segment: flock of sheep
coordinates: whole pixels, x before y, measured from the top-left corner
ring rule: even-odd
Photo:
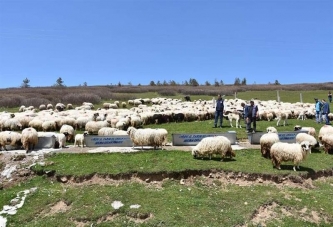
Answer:
[[[116,135],[129,135],[134,146],[151,146],[155,149],[159,147],[163,148],[167,142],[168,132],[164,129],[152,129],[144,128],[145,125],[187,121],[200,121],[213,119],[215,111],[214,100],[204,100],[184,101],[180,99],[154,98],[150,99],[138,99],[122,102],[104,103],[101,108],[96,109],[92,103],[85,102],[80,106],[74,108],[70,103],[66,105],[59,103],[54,106],[50,104],[42,105],[38,108],[21,106],[17,113],[0,112],[0,149],[6,149],[6,145],[17,146],[22,146],[27,152],[33,150],[38,142],[38,138],[48,133],[53,133],[56,138],[56,142],[59,147],[66,147],[66,141],[74,142],[74,146],[84,146],[84,135],[91,134],[103,136]],[[285,103],[271,100],[267,101],[255,100],[255,104],[259,106],[259,120],[268,121],[276,120],[276,126],[279,126],[282,120],[284,126],[291,117],[303,120],[308,118],[313,119],[315,115],[314,103]],[[282,149],[276,132],[269,132],[261,137],[260,143],[263,156],[272,159],[275,167],[279,168],[281,161],[289,160],[294,155],[286,155],[277,157],[276,150],[280,151],[295,150],[304,151],[306,142],[310,147],[315,145],[316,140],[311,129],[306,129],[312,138],[303,139],[296,144],[301,149]],[[204,138],[192,151],[193,156],[198,157],[219,154],[222,158],[235,155],[231,148],[230,142],[220,137]],[[229,118],[232,128],[232,119],[237,120],[236,126],[241,127],[239,122],[243,109],[240,103],[248,101],[239,99],[229,99],[224,101],[225,111],[225,117]],[[333,142],[333,131],[325,134],[320,132],[318,137],[326,152],[332,152]],[[294,157],[295,166],[303,159]],[[323,128],[332,128],[332,126],[323,126]],[[288,147],[292,147],[289,143],[284,145]],[[330,113],[329,117],[333,119],[333,115]],[[78,131],[84,131],[84,133],[75,133]]]

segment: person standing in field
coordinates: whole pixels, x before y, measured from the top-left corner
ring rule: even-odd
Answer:
[[[244,109],[244,117],[246,125],[246,131],[247,133],[251,132],[251,123],[252,125],[252,133],[255,133],[256,131],[256,120],[259,114],[258,111],[258,106],[254,104],[254,100],[251,100],[250,103],[250,105],[245,105],[243,102],[242,105]]]
[[[331,104],[332,101],[332,94],[330,90],[328,93],[328,99]]]
[[[212,128],[217,128],[218,120],[220,120],[220,122],[219,127],[222,128],[223,119],[224,105],[224,101],[221,96],[219,93],[215,104],[215,114],[214,127]]]
[[[315,101],[315,107],[316,115],[315,113],[316,123],[322,123],[322,105],[321,101],[316,98],[314,99]]]
[[[328,114],[330,113],[330,108],[329,103],[326,102],[325,99],[322,99],[323,106],[322,109],[323,114],[325,117],[326,125],[331,125],[331,124],[329,120]]]

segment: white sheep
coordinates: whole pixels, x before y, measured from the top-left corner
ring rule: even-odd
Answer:
[[[55,147],[64,148],[66,147],[66,142],[67,132],[63,133],[56,133],[55,136]]]
[[[51,131],[55,131],[56,129],[56,122],[53,120],[47,120],[42,123],[42,128],[44,132]]]
[[[325,153],[328,154],[328,153],[331,154],[333,153],[333,134],[324,134],[322,137],[322,143]]]
[[[296,143],[302,144],[301,143],[304,141],[308,141],[310,146],[310,152],[308,153],[312,153],[311,152],[312,147],[319,146],[319,144],[314,136],[311,135],[307,133],[298,133],[296,136]]]
[[[112,134],[115,135],[128,135],[127,132],[128,131],[122,130],[117,130]]]
[[[276,133],[272,132],[270,132],[263,134],[260,138],[260,142],[261,152],[262,156],[266,158],[270,158],[270,151],[273,144],[280,141],[277,132]]]
[[[284,127],[287,123],[288,117],[289,119],[289,112],[277,112],[276,114],[277,118],[276,116],[277,124],[278,127],[280,125],[280,121],[283,120],[283,125]]]
[[[85,131],[88,131],[89,134],[98,134],[98,132],[101,128],[106,127],[110,127],[110,125],[107,120],[103,120],[105,121],[88,121],[85,126]]]
[[[223,136],[215,136],[213,137],[206,137],[201,140],[192,150],[192,154],[194,158],[207,156],[211,159],[212,155],[220,155],[221,157],[221,161],[227,156],[231,158],[232,156],[235,157],[235,153],[232,149],[230,140],[227,137]]]
[[[74,130],[73,126],[64,124],[65,125],[62,125],[59,132],[66,135],[67,141],[72,142],[74,139],[75,134],[75,130]]]
[[[30,127],[28,128],[23,129],[21,134],[22,134],[21,140],[24,150],[26,150],[27,153],[32,150],[34,150],[35,147],[38,143],[38,133],[35,128]]]
[[[232,121],[235,120],[236,128],[242,128],[240,121],[242,118],[242,116],[240,112],[236,111],[232,112],[231,112],[227,114],[228,115],[223,114],[224,117],[227,117],[230,123],[230,126],[233,127]]]
[[[161,146],[163,150],[163,145],[165,142],[165,134],[155,129],[148,128],[142,129],[137,129],[133,127],[128,127],[127,132],[128,136],[129,135],[134,147],[135,146],[141,146],[141,151],[143,148],[143,146],[150,146],[154,147],[154,151],[157,147]]]
[[[22,146],[21,137],[22,137],[21,133],[10,131],[4,131],[0,132],[0,151],[2,148],[7,151],[6,145],[10,145],[14,147],[20,147]]]
[[[74,147],[76,146],[80,147],[80,144],[83,148],[85,146],[85,142],[84,137],[89,134],[88,133],[86,130],[83,134],[76,134],[75,137]]]
[[[320,129],[318,135],[318,139],[320,144],[322,144],[322,137],[326,134],[333,134],[333,127],[330,125],[323,125]]]
[[[303,127],[299,125],[295,125],[294,127],[294,131],[296,131],[303,130],[308,132],[308,134],[314,136],[312,137],[316,137],[316,129],[313,127]]]
[[[277,169],[281,169],[280,164],[284,161],[293,161],[294,165],[292,170],[296,171],[296,165],[299,170],[299,165],[306,157],[310,150],[309,142],[304,140],[301,144],[297,143],[292,143],[292,144],[284,142],[278,142],[273,144],[270,151],[271,158],[273,166],[277,168]]]
[[[106,136],[113,135],[115,131],[118,131],[118,129],[110,127],[103,127],[99,129],[98,132],[98,136]]]

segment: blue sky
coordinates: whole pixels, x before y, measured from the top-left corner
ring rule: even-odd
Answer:
[[[333,0],[234,0],[230,1],[188,0],[32,0],[0,0],[0,88],[19,87],[26,77],[30,80],[30,86],[52,86],[60,76],[66,86],[77,86],[86,82],[88,86],[114,84],[148,85],[152,81],[175,81],[180,84],[192,78],[203,84],[207,81],[211,83],[222,80],[226,84],[233,84],[236,78],[245,78],[248,84],[267,84],[276,80],[283,84],[333,82]]]

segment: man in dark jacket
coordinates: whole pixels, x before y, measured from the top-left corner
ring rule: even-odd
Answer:
[[[256,105],[254,105],[254,101],[252,99],[250,102],[250,105],[245,105],[244,103],[244,117],[246,124],[246,128],[247,132],[250,132],[251,130],[251,122],[253,126],[253,131],[251,132],[255,133],[256,129],[256,120],[258,116],[258,106]]]
[[[323,116],[325,116],[326,121],[326,125],[331,125],[328,115],[330,112],[330,108],[329,103],[324,100],[326,99],[322,99],[323,106],[322,107],[322,112]]]
[[[223,118],[224,107],[224,103],[223,103],[224,101],[221,96],[220,94],[219,94],[215,104],[215,110],[216,108],[215,115],[214,128],[217,128],[218,119],[220,119],[220,123],[219,127],[222,128]]]

